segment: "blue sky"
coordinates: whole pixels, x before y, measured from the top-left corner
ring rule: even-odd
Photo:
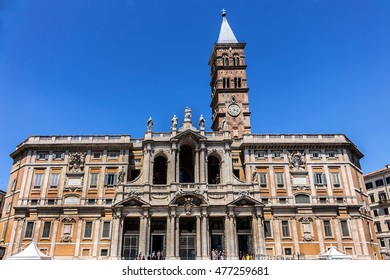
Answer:
[[[0,0],[0,189],[6,190],[12,162],[9,155],[17,145],[31,135],[129,134],[134,138],[141,138],[145,132],[147,119],[152,115],[155,131],[168,131],[173,114],[178,115],[181,124],[186,106],[191,107],[195,124],[202,113],[209,131],[211,123],[210,95],[208,59],[219,32],[222,8],[226,9],[229,23],[238,39],[247,43],[246,52],[252,128],[252,133],[345,133],[365,155],[362,161],[363,172],[367,172],[382,168],[390,161],[389,141],[390,137],[389,115],[390,93],[390,0],[249,0],[243,1],[211,0],[162,1],[142,0]]]

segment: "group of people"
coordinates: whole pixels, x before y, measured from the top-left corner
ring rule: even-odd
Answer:
[[[139,253],[137,257],[137,260],[164,260],[164,256],[162,251],[158,250],[157,252],[155,251],[151,252],[153,253],[146,256],[142,254],[142,252]]]
[[[224,250],[212,249],[211,254],[211,259],[214,260],[225,260],[226,258],[226,251]]]

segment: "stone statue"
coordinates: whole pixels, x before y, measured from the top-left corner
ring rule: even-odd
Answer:
[[[171,129],[174,130],[176,130],[178,123],[178,119],[176,115],[174,115],[171,121],[172,123]]]
[[[202,114],[201,115],[199,121],[199,125],[200,129],[204,129],[205,121],[205,120]]]
[[[125,174],[125,172],[123,168],[119,171],[118,176],[118,184],[120,184],[124,182]]]
[[[150,116],[147,123],[148,131],[152,131],[152,127],[154,123],[153,122],[152,118]]]
[[[186,107],[185,112],[185,116],[184,121],[190,121],[192,116],[191,111],[192,110],[188,107]]]
[[[228,125],[226,117],[224,117],[222,121],[222,129],[223,131],[227,131],[228,129]]]

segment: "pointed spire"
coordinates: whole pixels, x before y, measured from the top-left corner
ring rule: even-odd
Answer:
[[[222,23],[219,35],[218,42],[216,43],[238,43],[238,42],[231,28],[230,27],[226,17],[226,11],[224,8],[222,11]]]

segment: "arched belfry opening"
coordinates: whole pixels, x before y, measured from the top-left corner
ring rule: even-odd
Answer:
[[[183,145],[180,149],[180,159],[179,157],[180,162],[179,173],[179,182],[182,183],[194,183],[194,156],[193,149],[191,146],[187,145]]]
[[[207,169],[208,171],[208,184],[219,184],[220,182],[220,161],[216,156],[212,156],[212,155],[208,157]]]
[[[163,156],[157,156],[154,161],[153,172],[153,184],[167,184],[167,159]]]

